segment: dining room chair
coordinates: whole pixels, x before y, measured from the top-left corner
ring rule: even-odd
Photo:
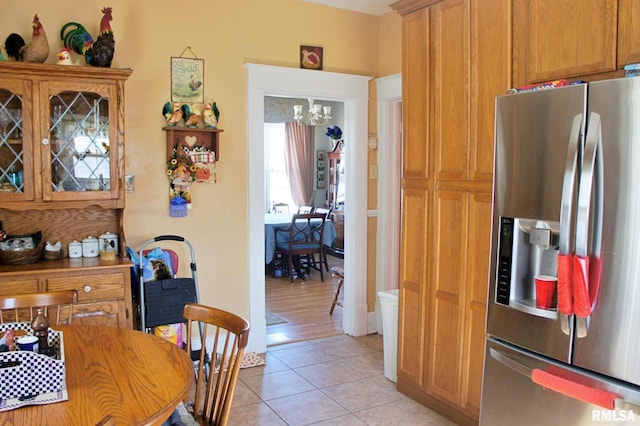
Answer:
[[[333,221],[332,218],[332,208],[316,207],[313,212],[319,214],[325,214],[327,219],[328,220]],[[325,245],[324,244],[323,256],[325,267],[327,272],[329,272],[327,257],[328,254],[332,253],[332,247]]]
[[[55,291],[39,293],[31,293],[17,294],[9,296],[0,296],[0,323],[9,322],[33,321],[37,313],[37,308],[42,308],[51,325],[71,324],[73,316],[73,306],[77,301],[78,296],[76,290],[64,290],[60,291]],[[28,310],[29,316],[26,315]]]
[[[276,250],[282,253],[283,257],[286,257],[288,261],[288,268],[291,284],[294,279],[293,269],[295,265],[301,274],[305,269],[308,275],[312,268],[318,270],[321,276],[321,281],[324,282],[323,264],[327,260],[324,256],[324,246],[322,241],[326,217],[326,215],[313,213],[311,214],[296,214],[292,216],[291,222],[288,228],[276,230]],[[288,238],[279,238],[279,234],[288,234]],[[314,259],[316,254],[319,255],[319,260]]]
[[[113,415],[109,415],[105,417],[94,426],[114,426],[117,424],[116,421],[115,417],[111,416]]]
[[[216,308],[196,303],[187,303],[184,307],[184,317],[187,321],[187,331],[186,350],[190,355],[192,351],[193,338],[200,343],[200,348],[207,348],[207,338],[213,338],[213,346],[211,351],[205,350],[197,351],[200,355],[197,364],[196,382],[195,391],[185,401],[188,410],[200,424],[221,425],[226,425],[228,420],[243,354],[248,342],[250,325],[247,320],[235,314]],[[206,370],[206,353],[216,354],[215,358],[215,365]]]

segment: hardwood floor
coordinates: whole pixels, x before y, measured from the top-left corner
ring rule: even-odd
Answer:
[[[273,277],[269,274],[265,275],[266,309],[282,318],[288,323],[267,326],[266,346],[272,346],[299,341],[339,335],[343,334],[342,323],[342,308],[337,305],[331,317],[328,313],[338,284],[338,280],[325,271],[325,279],[323,283],[320,279],[320,273],[313,269],[310,275],[304,282],[297,277],[292,285],[288,276],[277,278]],[[329,267],[343,265],[343,260],[328,256]],[[343,289],[340,294],[339,301],[343,298]]]

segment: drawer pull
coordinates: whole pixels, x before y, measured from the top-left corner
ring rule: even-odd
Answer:
[[[90,285],[86,285],[83,287],[83,291],[86,293],[90,293],[92,290],[91,286]]]

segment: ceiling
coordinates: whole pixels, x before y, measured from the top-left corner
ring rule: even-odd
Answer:
[[[392,11],[388,6],[397,0],[302,0],[308,2],[320,4],[332,7],[350,10],[375,15],[382,15]]]

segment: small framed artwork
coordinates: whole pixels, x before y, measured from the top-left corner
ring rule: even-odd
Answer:
[[[314,70],[323,70],[323,48],[318,46],[300,45],[300,68]]]
[[[326,181],[324,180],[318,180],[317,185],[317,189],[325,189],[326,187]]]
[[[178,57],[171,57],[171,98],[172,102],[200,103],[204,103],[204,59]]]
[[[324,180],[326,179],[326,175],[324,170],[318,170],[317,175],[318,180]]]
[[[322,160],[323,162],[326,158],[326,151],[322,150],[318,150],[317,153],[317,160],[320,161]]]

